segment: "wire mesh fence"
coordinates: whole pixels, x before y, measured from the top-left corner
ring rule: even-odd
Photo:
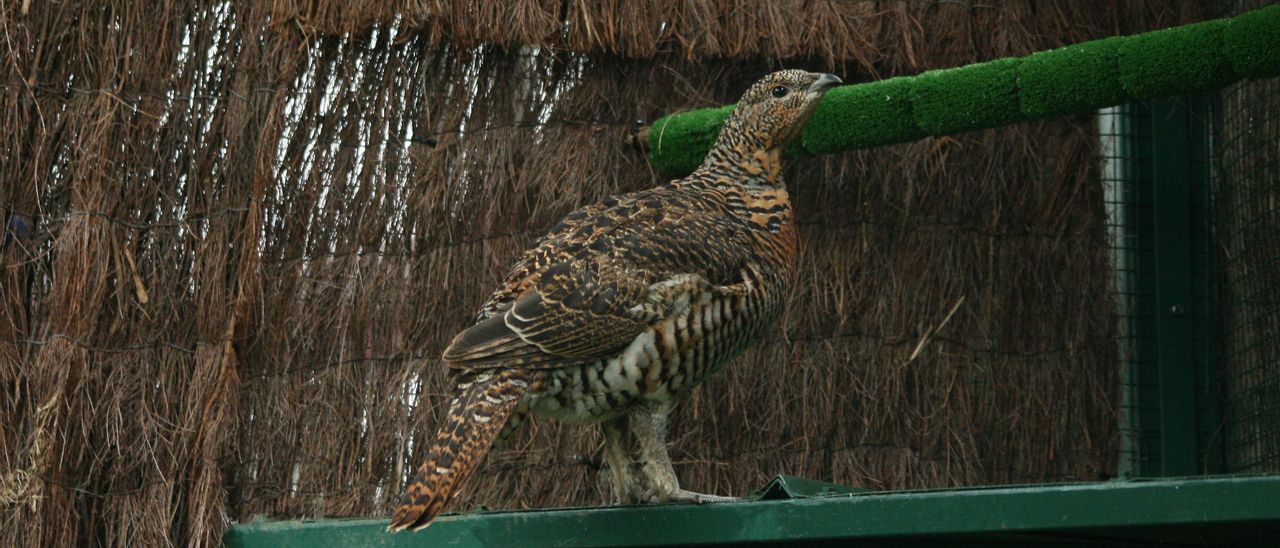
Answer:
[[[1102,180],[1111,247],[1122,381],[1120,474],[1128,476],[1169,474],[1172,466],[1163,453],[1170,440],[1162,415],[1182,409],[1191,419],[1183,427],[1195,447],[1188,447],[1197,473],[1212,473],[1218,469],[1216,346],[1210,201],[1212,103],[1209,97],[1199,96],[1124,105],[1103,110],[1098,117],[1103,156]],[[1174,203],[1160,193],[1178,182],[1161,180],[1156,163],[1185,158],[1186,199]],[[1172,401],[1161,389],[1162,369],[1180,367],[1188,372],[1193,386],[1185,399]],[[1162,303],[1173,278],[1187,282],[1190,291],[1170,310]],[[1171,259],[1156,244],[1172,234],[1180,236],[1179,244],[1189,250],[1185,257]],[[1169,339],[1185,335],[1188,352],[1179,363],[1166,363]],[[1162,209],[1181,208],[1188,214],[1182,223],[1160,222]],[[1191,319],[1182,334],[1167,330],[1168,314]],[[1173,136],[1164,124],[1174,117],[1186,121]],[[1165,141],[1157,145],[1156,134],[1161,134]]]
[[[1194,428],[1195,473],[1275,472],[1280,469],[1280,269],[1280,101],[1280,79],[1238,83],[1210,95],[1124,105],[1100,111],[1099,128],[1103,158],[1102,182],[1108,219],[1120,358],[1122,364],[1121,445],[1118,472],[1123,475],[1169,475],[1170,417],[1181,412],[1192,418],[1184,428]],[[1178,164],[1187,177],[1186,198],[1178,203],[1161,202],[1157,195],[1173,183],[1155,173],[1170,161]],[[1184,399],[1171,398],[1161,381],[1171,368],[1188,367],[1194,390]],[[1186,261],[1171,261],[1158,251],[1171,235],[1185,237]],[[1184,302],[1172,311],[1161,297],[1181,277],[1191,289]],[[1189,314],[1184,344],[1169,340],[1168,314]],[[1161,207],[1185,208],[1186,220],[1178,227],[1158,226]],[[1272,3],[1264,1],[1241,1],[1229,6],[1225,14],[1234,15]],[[1187,354],[1168,357],[1171,342]],[[1174,115],[1184,118],[1185,126],[1168,122]]]
[[[1221,377],[1223,385],[1224,424],[1222,432],[1224,444],[1224,471],[1232,472],[1280,471],[1280,285],[1280,79],[1240,83],[1222,90],[1214,191],[1215,236],[1219,263],[1219,328],[1221,335]]]

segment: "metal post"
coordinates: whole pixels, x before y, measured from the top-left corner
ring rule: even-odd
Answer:
[[[1152,139],[1156,276],[1156,318],[1160,421],[1161,475],[1191,475],[1197,473],[1197,445],[1195,385],[1193,343],[1191,253],[1189,112],[1184,98],[1152,101]]]

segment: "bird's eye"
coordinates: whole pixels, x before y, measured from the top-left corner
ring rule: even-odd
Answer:
[[[789,93],[789,89],[785,86],[780,85],[773,88],[771,92],[774,97],[779,98],[785,97]]]

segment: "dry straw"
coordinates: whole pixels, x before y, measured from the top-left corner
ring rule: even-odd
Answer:
[[[778,65],[827,70],[860,81],[973,62],[1200,19],[1179,2],[1133,1],[1097,6],[1075,1],[605,2],[131,2],[4,2],[0,8],[5,63],[0,68],[0,211],[6,224],[0,269],[0,545],[214,545],[229,521],[271,517],[385,515],[438,419],[447,380],[436,357],[519,252],[556,219],[579,205],[658,182],[641,155],[625,143],[635,124],[681,109],[729,103],[755,78]],[[789,171],[804,241],[803,267],[782,328],[680,405],[671,437],[678,473],[692,489],[739,495],[781,472],[876,489],[1098,479],[1114,471],[1118,367],[1093,121],[1080,116],[807,161]],[[600,503],[602,478],[587,462],[600,446],[596,430],[536,422],[491,459],[456,506],[518,507]]]

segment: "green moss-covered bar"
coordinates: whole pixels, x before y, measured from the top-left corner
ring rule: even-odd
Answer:
[[[929,71],[921,74],[835,88],[824,98],[793,154],[817,155],[910,141],[931,135],[944,135],[994,127],[1024,120],[1087,111],[1132,101],[1211,90],[1244,79],[1280,76],[1280,5],[1272,5],[1231,18],[1208,21],[1130,36],[1105,38],[1021,57],[1001,59],[960,67]],[[651,124],[645,142],[651,162],[668,177],[686,174],[698,166],[733,107],[729,106],[672,114]]]

